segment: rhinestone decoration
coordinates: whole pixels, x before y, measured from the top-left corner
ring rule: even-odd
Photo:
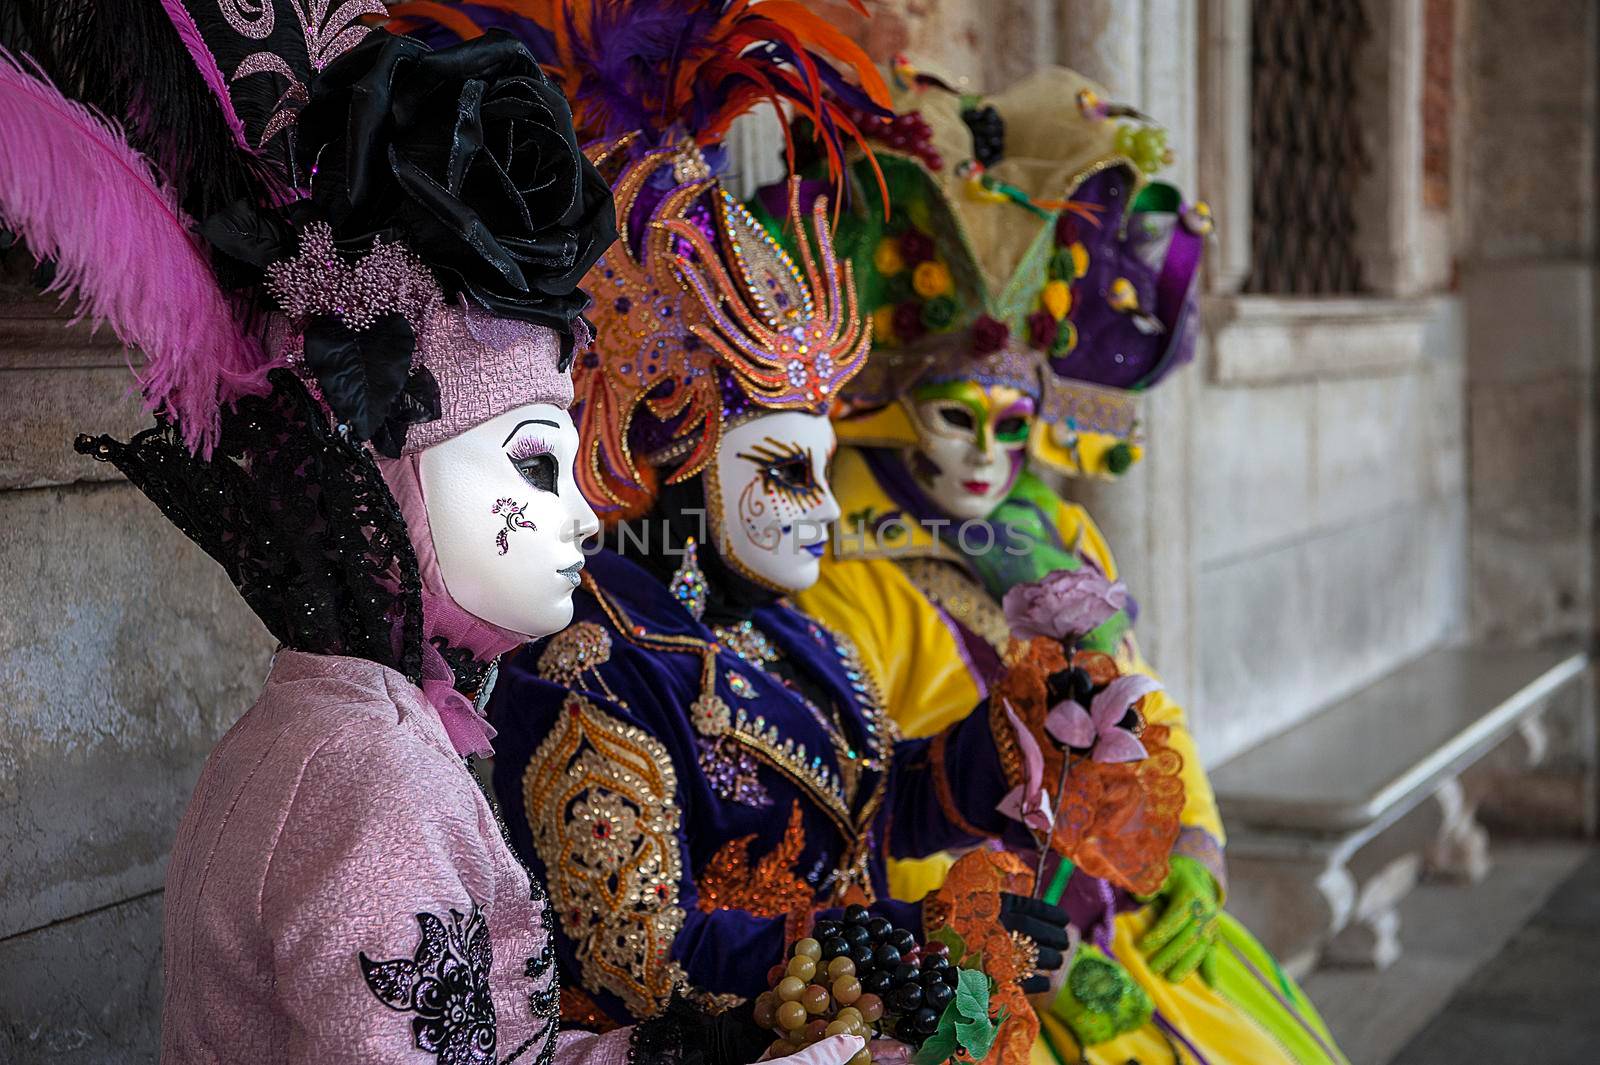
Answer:
[[[683,559],[669,582],[669,590],[675,599],[698,621],[703,615],[707,597],[707,583],[697,561],[697,543],[694,537],[688,537],[683,552]]]
[[[760,763],[732,735],[698,738],[698,761],[710,787],[723,799],[753,808],[766,808],[774,802],[760,777]]]
[[[580,621],[551,637],[537,664],[537,670],[542,678],[566,688],[578,688],[584,672],[600,667],[610,660],[612,651],[612,638],[609,632],[599,624],[589,621]]]
[[[764,669],[766,663],[776,662],[780,657],[779,653],[765,634],[755,627],[751,620],[746,619],[733,626],[714,625],[713,631],[719,641],[738,658],[759,669]]]
[[[686,916],[680,904],[682,869],[676,775],[667,749],[645,731],[616,718],[577,694],[568,694],[558,724],[531,757],[522,779],[524,802],[537,853],[560,858],[547,864],[551,906],[578,947],[580,981],[587,990],[615,993],[635,1016],[650,1016],[660,1011],[684,977],[681,967],[668,956],[671,945]]]

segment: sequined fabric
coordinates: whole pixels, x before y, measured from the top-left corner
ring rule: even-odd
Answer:
[[[249,397],[223,412],[217,448],[209,460],[191,453],[175,426],[163,422],[123,443],[106,436],[78,438],[77,449],[116,466],[177,528],[215,559],[265,626],[282,645],[299,651],[379,661],[416,680],[423,676],[424,584],[410,529],[370,452],[336,432],[300,378],[282,367],[271,372],[272,393]]]
[[[364,660],[283,652],[276,659],[262,695],[209,757],[178,832],[165,887],[163,1061],[169,1065],[219,1061],[405,1063],[490,1060],[569,1065],[622,1065],[629,1035],[556,1035],[556,976],[547,928],[547,902],[506,846],[489,803],[455,753],[431,705],[397,672]],[[440,922],[434,947],[448,952],[451,912],[463,916],[456,946],[480,968],[489,998],[473,998],[478,974],[464,975],[450,987],[474,1009],[444,1017],[430,1004],[404,1006],[403,958],[421,973],[435,961],[422,914]],[[477,1052],[454,1058],[436,1052],[445,1045]],[[379,975],[363,968],[362,958],[391,965]]]
[[[642,729],[630,727],[576,693],[568,695],[553,729],[530,758],[523,775],[522,799],[540,853],[561,856],[552,885],[558,914],[568,935],[575,941],[577,964],[585,985],[618,995],[636,1017],[654,1016],[663,1009],[683,976],[679,967],[662,961],[685,919],[679,896],[681,858],[676,836],[682,817],[673,801],[678,781],[666,749]]]
[[[743,836],[724,845],[698,874],[699,898],[697,904],[703,913],[723,909],[745,910],[763,918],[808,912],[815,900],[812,888],[794,872],[805,846],[805,829],[799,802],[792,806],[787,828],[777,845],[759,859],[751,860],[750,851],[755,835]]]

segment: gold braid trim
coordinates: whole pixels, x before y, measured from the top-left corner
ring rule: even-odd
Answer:
[[[1003,655],[1010,638],[1010,629],[1000,605],[991,597],[986,588],[957,563],[938,558],[911,557],[899,560],[900,568],[914,588],[958,623],[974,633],[990,645],[997,655]]]
[[[686,980],[681,966],[668,958],[672,943],[686,917],[679,903],[682,874],[675,772],[665,747],[644,731],[620,721],[573,692],[566,699],[555,727],[533,755],[523,775],[523,796],[535,846],[547,868],[552,905],[568,936],[574,941],[583,985],[591,992],[608,991],[619,997],[633,1017],[648,1018],[664,1009],[675,987]]]
[[[717,655],[722,645],[693,637],[652,632],[636,622],[585,572],[582,586],[593,595],[617,633],[629,642],[646,650],[699,655],[701,659],[701,692],[690,708],[691,721],[702,735],[727,735],[749,750],[751,754],[810,796],[838,827],[846,843],[858,850],[884,797],[888,781],[888,771],[880,772],[873,794],[853,817],[836,775],[832,771],[813,768],[811,754],[743,707],[734,712],[715,692]],[[885,702],[874,676],[865,669],[853,644],[836,633],[830,633],[844,650],[845,667],[859,672],[867,689],[863,712],[876,727],[878,740],[871,745],[878,757],[899,735],[885,711]]]

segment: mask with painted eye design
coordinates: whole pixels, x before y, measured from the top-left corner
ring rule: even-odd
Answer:
[[[1014,386],[1003,384],[985,385],[972,379],[918,386],[905,402],[919,440],[905,458],[918,486],[941,511],[957,521],[986,518],[1010,491],[1025,462],[1027,444],[1036,412],[1035,398]]]
[[[418,470],[440,574],[452,599],[471,614],[513,632],[535,637],[558,631],[571,621],[571,598],[583,560],[581,542],[598,529],[598,521],[573,479],[573,462],[580,440],[568,410],[549,404],[530,404],[514,409],[419,453]]]
[[[713,541],[722,557],[743,576],[770,590],[786,594],[803,590],[816,582],[823,552],[840,511],[829,484],[828,469],[835,447],[834,431],[827,416],[791,411],[758,416],[725,431],[715,459],[705,473]]]

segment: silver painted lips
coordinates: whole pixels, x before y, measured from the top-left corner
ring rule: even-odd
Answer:
[[[571,565],[560,569],[557,572],[567,578],[575,588],[579,586],[581,582],[580,572],[584,567],[584,560],[581,559]]]

